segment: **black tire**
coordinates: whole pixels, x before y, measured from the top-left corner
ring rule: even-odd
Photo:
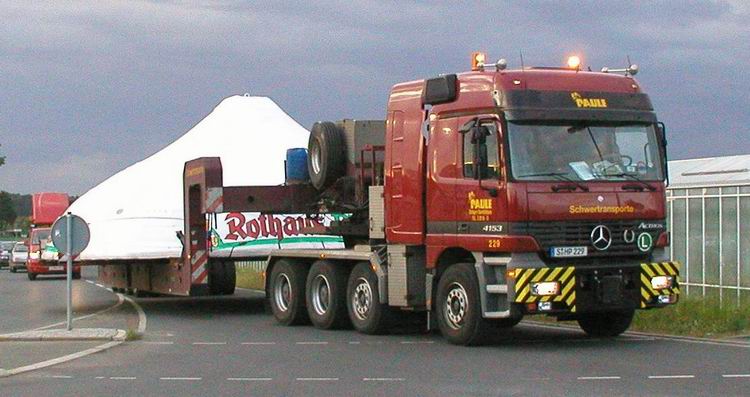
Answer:
[[[9,271],[12,273],[16,273],[17,271],[17,269],[15,267],[11,266],[10,268],[9,266]]]
[[[630,325],[634,315],[634,311],[620,311],[614,312],[594,313],[582,315],[577,319],[579,325],[589,336],[598,337],[614,337],[619,335],[626,331]]]
[[[72,276],[73,279],[77,280],[81,279],[81,273],[73,273]]]
[[[311,182],[316,189],[323,190],[331,185],[339,178],[345,175],[346,162],[345,145],[343,132],[337,125],[331,122],[317,122],[312,127],[308,144],[308,170]]]
[[[438,325],[443,336],[451,343],[461,345],[478,345],[484,343],[492,328],[490,322],[482,317],[480,298],[478,288],[478,282],[473,265],[464,263],[454,265],[447,269],[438,282],[437,297],[435,301]]]
[[[349,318],[354,328],[361,333],[370,334],[381,334],[385,332],[391,324],[393,316],[392,309],[386,304],[380,303],[377,276],[371,268],[370,264],[366,262],[361,262],[354,267],[349,275],[347,284],[346,303]]]
[[[211,295],[231,295],[234,293],[236,284],[236,274],[234,261],[226,261],[224,262],[211,262],[209,265],[208,280],[209,290]]]
[[[309,318],[307,313],[305,299],[305,287],[308,268],[305,264],[282,259],[275,263],[271,272],[269,283],[269,299],[272,312],[276,320],[280,323],[287,326],[305,324],[309,322]]]
[[[32,281],[36,280],[37,276],[37,274],[29,272],[27,272],[27,276],[30,281]]]
[[[346,264],[323,260],[314,263],[309,270],[306,283],[306,300],[307,310],[311,323],[316,327],[322,329],[334,329],[346,327],[349,323],[346,300],[348,277],[348,268]]]

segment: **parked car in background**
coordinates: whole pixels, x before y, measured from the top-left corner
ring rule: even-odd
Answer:
[[[11,252],[11,259],[9,264],[9,268],[10,272],[15,273],[19,269],[26,269],[26,261],[27,263],[29,249],[25,242],[17,242],[14,246]]]
[[[0,269],[9,265],[11,256],[11,252],[15,243],[16,242],[10,241],[4,241],[0,243]]]

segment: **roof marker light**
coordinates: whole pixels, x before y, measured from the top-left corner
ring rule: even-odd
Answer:
[[[575,55],[568,57],[567,64],[569,68],[578,70],[580,67],[581,61],[579,57]]]
[[[472,71],[479,71],[483,69],[486,60],[486,56],[485,53],[481,52],[473,52],[472,55]]]

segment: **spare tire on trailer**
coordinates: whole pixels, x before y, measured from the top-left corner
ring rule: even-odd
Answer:
[[[345,175],[346,159],[344,135],[342,131],[335,123],[329,122],[318,122],[313,125],[311,131],[308,146],[308,168],[311,182],[316,189],[323,190],[331,185],[339,178]]]

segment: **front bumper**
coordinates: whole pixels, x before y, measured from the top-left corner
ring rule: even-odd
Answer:
[[[679,262],[655,262],[629,265],[620,265],[589,267],[585,266],[568,266],[513,269],[510,290],[514,292],[511,301],[516,305],[515,309],[524,314],[546,313],[551,314],[580,313],[655,308],[677,303],[680,292],[679,285]],[[558,292],[554,295],[539,296],[532,293],[532,285],[544,282],[558,282]],[[657,276],[671,276],[674,282],[671,288],[654,290],[650,279]]]

